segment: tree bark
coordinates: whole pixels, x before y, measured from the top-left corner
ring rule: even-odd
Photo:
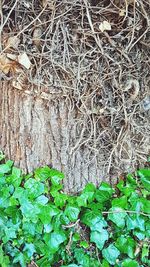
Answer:
[[[36,97],[29,92],[26,92],[15,89],[7,82],[2,82],[0,90],[0,121],[1,143],[1,148],[8,158],[14,160],[16,166],[19,166],[25,172],[32,172],[37,167],[45,165],[49,165],[65,173],[64,185],[66,191],[76,192],[82,188],[87,182],[99,183],[103,178],[105,170],[104,166],[100,165],[97,166],[97,160],[95,156],[90,161],[88,148],[85,146],[80,144],[80,140],[84,130],[82,126],[78,130],[76,122],[78,114],[74,110],[70,111],[69,106],[69,101],[63,97],[59,96],[55,99],[47,99],[37,96]]]

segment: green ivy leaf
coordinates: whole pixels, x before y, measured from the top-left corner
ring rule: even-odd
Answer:
[[[33,223],[29,221],[24,221],[23,224],[22,229],[25,236],[29,236],[28,235],[34,236],[35,234],[35,230],[36,224]]]
[[[80,209],[74,206],[68,205],[67,205],[65,210],[64,213],[69,219],[71,222],[75,222],[78,218],[79,212],[80,214]]]
[[[102,250],[102,254],[105,259],[111,264],[113,265],[115,264],[117,259],[120,254],[120,251],[112,244],[111,243],[108,247]]]
[[[87,241],[81,241],[80,244],[80,246],[86,249],[89,248],[89,245]]]
[[[6,186],[6,178],[4,174],[0,173],[0,189],[4,187],[5,184]]]
[[[147,199],[143,197],[138,197],[140,196],[136,193],[132,193],[132,194],[128,200],[128,203],[129,201],[131,208],[129,209],[137,211],[142,211],[146,213],[149,213],[150,209],[149,210],[150,204],[150,200]]]
[[[145,223],[146,233],[145,231],[146,237],[150,238],[150,220],[148,219]]]
[[[86,185],[84,189],[83,188],[83,193],[94,193],[96,190],[96,188],[94,184],[90,183],[86,184]],[[91,201],[93,199],[92,197]]]
[[[50,251],[50,253],[54,254],[58,249],[60,244],[61,244],[66,240],[66,236],[64,232],[62,231],[58,231],[60,232],[54,232],[47,234],[49,233],[44,234],[44,238],[45,242],[48,246]]]
[[[9,205],[9,196],[10,198],[9,188],[7,187],[3,187],[0,191],[0,208],[7,208]]]
[[[136,179],[133,175],[129,173],[128,175],[127,173],[126,179],[127,177],[127,182],[134,187],[137,187],[137,183]]]
[[[29,219],[35,222],[36,223],[38,219],[38,214],[40,214],[40,208],[32,203],[32,202],[25,198],[21,200],[20,203],[21,205],[20,209],[24,218]]]
[[[5,254],[3,250],[2,245],[0,247],[0,266],[4,267],[8,267],[10,262],[10,260],[8,256],[6,255]]]
[[[5,227],[5,235],[3,239],[4,244],[5,243],[8,242],[8,241],[16,238],[17,237],[17,233],[16,233],[19,228],[19,224],[15,225],[13,225],[9,227]]]
[[[138,230],[134,230],[133,233],[139,240],[144,240],[145,238],[145,232],[143,231]]]
[[[79,233],[75,233],[73,236],[72,240],[76,242],[80,240],[80,236]]]
[[[56,231],[59,231],[59,228],[60,230],[62,225],[66,225],[70,223],[70,221],[68,217],[62,212],[64,211],[60,211],[57,215],[52,218],[52,222],[53,226]]]
[[[83,207],[81,206],[86,207],[87,207],[88,198],[91,197],[91,193],[85,192],[87,193],[82,193],[81,195],[77,197],[77,200],[76,200],[79,207]]]
[[[15,167],[13,167],[12,170],[12,174],[7,177],[6,179],[7,183],[11,184],[15,187],[19,187],[21,183],[22,179],[21,174],[21,170]]]
[[[47,166],[41,168],[37,168],[34,173],[35,179],[36,179],[40,181],[44,181],[48,179],[49,177],[50,179],[50,173],[51,169]]]
[[[123,210],[128,209],[128,205],[127,198],[126,196],[121,196],[123,197],[113,199],[112,202],[112,207],[117,207],[123,209]]]
[[[144,243],[142,249],[142,261],[145,261],[145,258],[149,256],[149,250],[148,243]]]
[[[16,263],[20,263],[20,266],[22,267],[26,267],[26,260],[24,254],[18,251],[15,256],[13,260],[14,265]]]
[[[41,267],[50,267],[51,265],[50,264],[53,260],[53,255],[52,254],[48,257],[49,256],[45,256],[36,261],[37,265]]]
[[[49,248],[45,243],[43,239],[43,238],[40,237],[42,236],[36,236],[34,240],[34,244],[36,252],[40,255],[45,255],[47,258],[47,255],[51,254],[49,252]],[[53,259],[53,256],[51,253],[52,257]],[[43,236],[44,238],[44,235]]]
[[[101,212],[102,211],[104,207],[102,203],[96,202],[97,203],[93,202],[89,204],[88,204],[87,208],[88,208],[96,212]]]
[[[106,182],[102,182],[99,188],[98,189],[97,191],[96,189],[95,197],[97,201],[103,203],[109,201],[110,201],[111,198],[113,193],[114,193],[114,189],[108,184]]]
[[[138,175],[141,179],[142,184],[143,184],[146,189],[146,190],[150,191],[150,169],[140,169],[137,173]]]
[[[89,267],[90,261],[90,257],[86,254],[85,253],[83,249],[75,249],[75,258],[78,264],[79,264],[84,267],[87,267],[85,266]]]
[[[91,203],[94,199],[95,195],[94,196],[96,189],[96,187],[92,184],[90,183],[86,185],[83,191],[80,196],[78,196],[76,201],[77,201],[78,206],[81,207],[81,206],[86,207],[87,205],[87,203]]]
[[[90,237],[90,241],[95,243],[98,249],[102,250],[103,247],[105,243],[105,241],[107,241],[109,236],[107,231],[104,229],[102,230],[101,231],[101,232],[96,231],[92,231]]]
[[[128,214],[126,217],[127,230],[129,231],[134,229],[138,229],[142,231],[145,231],[145,222],[143,218],[141,218],[143,217],[135,214],[130,214],[130,217]]]
[[[11,170],[12,164],[13,166],[13,161],[8,160],[5,164],[1,164],[0,167],[0,174],[5,174],[10,172]]]
[[[124,228],[125,226],[125,218],[127,214],[122,208],[116,207],[114,207],[109,210],[110,213],[108,215],[108,219],[115,223],[119,228]]]
[[[44,193],[45,189],[45,187],[43,183],[39,182],[32,178],[30,178],[25,182],[24,187],[26,190],[27,188],[27,193],[29,198],[32,199],[36,198],[42,194]]]
[[[107,222],[104,219],[100,213],[101,212],[96,211],[86,210],[81,217],[81,221],[85,224],[90,227],[91,231],[96,231],[100,232],[104,229],[102,228],[107,226]]]
[[[36,202],[37,203],[42,205],[46,205],[48,203],[49,199],[43,195],[38,196],[35,200]]]
[[[58,214],[59,214],[60,210],[55,206],[51,204],[47,204],[46,206],[41,206],[40,211],[39,217],[41,220],[43,224],[47,224],[51,222],[52,217]]]
[[[135,257],[134,254],[136,246],[136,242],[135,241],[132,237],[128,236],[126,237],[122,235],[122,236],[119,237],[115,243],[115,245],[119,250],[121,253],[126,254],[131,258],[134,258]]]
[[[16,188],[14,192],[13,197],[21,201],[22,199],[26,199],[27,197],[27,192],[24,188],[20,187],[19,187],[17,188]]]
[[[129,259],[127,259],[123,261],[122,266],[123,267],[130,267],[128,266],[133,267],[139,267],[139,265],[137,261]]]
[[[104,258],[101,265],[101,267],[110,267],[109,262],[108,264],[108,260],[107,262]]]
[[[12,196],[9,198],[9,207],[19,205],[19,201],[15,198]]]
[[[63,178],[64,180],[64,174],[57,170],[53,169],[51,169],[50,172],[51,183],[55,186],[59,185],[60,182]]]
[[[5,209],[5,214],[7,214],[9,218],[10,216],[12,219],[12,220],[16,221],[14,220],[18,218],[19,220],[19,215],[20,211],[19,211],[17,206],[7,206],[9,207]]]
[[[55,205],[61,208],[64,206],[68,198],[68,196],[67,195],[63,193],[58,193],[58,191],[55,195],[54,201]]]
[[[146,199],[141,197],[140,199],[139,197],[139,202],[141,207],[141,211],[145,212],[146,213],[150,214],[150,200]]]
[[[44,231],[45,233],[49,233],[52,232],[53,228],[53,226],[50,222],[49,224],[44,224]]]
[[[27,253],[28,258],[30,259],[36,251],[35,248],[34,244],[30,244],[26,243],[24,247],[23,251]]]
[[[52,185],[50,188],[50,192],[51,196],[55,198],[56,197],[58,196],[58,192],[63,188],[63,185],[61,184],[57,184],[59,185]],[[69,196],[68,195],[68,197],[69,197]]]
[[[53,169],[51,169],[47,166],[44,166],[46,167],[36,169],[35,172],[35,177],[37,180],[44,181],[48,179],[49,177],[51,180],[52,184],[56,186],[59,185],[60,181],[64,178],[64,174],[57,170]]]
[[[128,184],[127,182],[125,186],[124,181],[121,180],[117,185],[117,187],[126,197],[130,196],[133,191],[134,191],[137,186],[128,182]]]

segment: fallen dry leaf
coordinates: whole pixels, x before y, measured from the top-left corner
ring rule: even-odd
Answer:
[[[127,0],[127,4],[129,5],[130,4],[134,4],[135,1],[136,3],[136,0]]]
[[[130,94],[131,99],[134,100],[136,99],[139,93],[140,89],[140,84],[138,80],[134,79],[129,79],[127,82],[127,83],[124,89],[125,92],[129,92]]]
[[[24,1],[24,6],[29,9],[31,5],[32,4]]]
[[[0,55],[0,69],[3,73],[7,75],[9,72],[16,72],[19,66],[18,67],[18,62],[15,61],[10,59],[5,55],[7,54],[2,54],[4,55]]]
[[[55,6],[55,1],[49,0],[42,0],[42,6],[45,8],[47,5],[48,9],[53,10]]]
[[[13,80],[12,82],[12,86],[17,89],[22,90],[23,89],[21,85],[18,81]]]
[[[6,47],[11,48],[9,47],[16,49],[18,48],[20,41],[20,39],[19,38],[15,36],[12,36],[8,38],[6,43]]]
[[[15,60],[16,61],[17,60],[17,56],[16,55],[11,53],[7,53],[6,55],[8,59]]]
[[[20,71],[19,71],[17,76],[14,76],[14,78],[12,82],[12,86],[17,89],[22,90],[26,88],[27,86],[28,80],[26,75],[20,68]]]
[[[48,1],[49,0],[42,0],[42,6],[45,7],[47,5]]]
[[[35,29],[33,33],[33,42],[39,49],[39,47],[41,43],[41,38],[40,40],[42,33],[42,31],[40,27],[39,27],[35,28]]]
[[[121,9],[119,13],[120,18],[121,17],[125,16],[126,12],[126,10],[125,9]]]
[[[27,54],[25,52],[21,54],[18,56],[18,62],[27,69],[29,69],[31,67],[31,63],[29,58]]]
[[[99,26],[100,31],[102,32],[111,30],[111,24],[107,21],[103,21]]]
[[[3,73],[8,74],[10,69],[9,64],[10,64],[10,60],[5,56],[7,55],[1,55],[0,58],[0,69]]]

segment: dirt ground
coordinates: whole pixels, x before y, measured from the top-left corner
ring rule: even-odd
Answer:
[[[17,1],[6,0],[1,2],[0,11],[1,18],[0,37],[1,50],[0,57],[0,74],[1,82],[0,86],[1,116],[0,120],[1,140],[1,146],[7,156],[13,158],[17,164],[29,172],[40,164],[51,164],[55,167],[64,171],[67,177],[65,184],[68,190],[79,190],[88,180],[96,183],[103,179],[110,181],[122,173],[132,171],[145,162],[150,153],[150,20],[150,0],[144,0],[82,0],[78,1],[58,0],[51,1],[45,0],[23,0]]]

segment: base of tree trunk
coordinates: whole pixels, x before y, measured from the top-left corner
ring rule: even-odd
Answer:
[[[103,180],[107,179],[106,175],[107,169],[105,165],[105,156],[103,152],[98,156],[90,151],[92,150],[84,144],[82,135],[84,131],[83,125],[79,126],[77,122],[78,117],[75,111],[69,111],[69,102],[64,97],[56,100],[48,100],[33,96],[13,88],[8,82],[5,82],[1,88],[0,99],[1,106],[0,115],[1,148],[9,159],[14,160],[16,166],[18,166],[24,170],[24,172],[31,172],[36,168],[40,166],[47,165],[51,166],[65,173],[66,179],[64,179],[65,190],[74,192],[80,190],[88,181],[98,184],[103,178]]]

